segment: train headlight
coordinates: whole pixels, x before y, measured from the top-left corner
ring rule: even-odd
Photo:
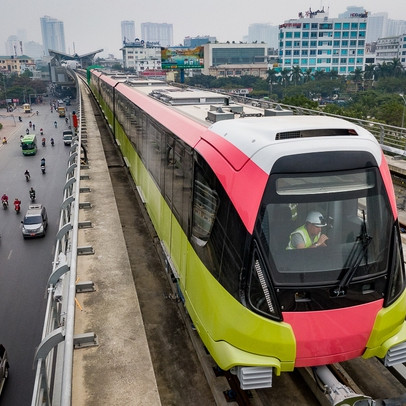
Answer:
[[[272,285],[259,251],[256,247],[254,251],[248,287],[248,301],[253,309],[265,316],[274,318],[281,321],[281,316]]]

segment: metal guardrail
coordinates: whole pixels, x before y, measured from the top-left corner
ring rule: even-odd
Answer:
[[[70,406],[72,395],[72,382],[74,333],[77,254],[79,211],[80,173],[80,165],[81,131],[79,126],[77,134],[73,137],[63,191],[63,201],[60,208],[59,230],[56,235],[56,245],[54,259],[52,265],[52,271],[47,284],[47,301],[45,317],[41,341],[35,354],[34,365],[36,372],[31,406],[46,406],[51,405]],[[78,98],[79,102],[78,115],[79,121],[83,117],[81,96],[78,82],[75,76]]]
[[[406,158],[406,130],[405,128],[388,125],[371,120],[366,120],[331,114],[318,110],[309,109],[296,106],[287,105],[270,101],[260,101],[251,99],[244,96],[230,95],[232,99],[241,103],[249,104],[266,109],[285,109],[293,111],[293,115],[321,115],[339,118],[352,122],[366,129],[373,134],[385,152],[395,155],[398,155]]]

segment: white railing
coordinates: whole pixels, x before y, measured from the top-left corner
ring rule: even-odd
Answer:
[[[41,341],[35,354],[34,365],[36,372],[31,406],[47,406],[53,405],[70,406],[72,395],[72,381],[75,309],[77,251],[77,242],[79,214],[81,132],[80,125],[73,139],[68,160],[65,183],[63,190],[63,201],[60,208],[59,230],[56,235],[56,246],[52,269],[47,285],[47,305]],[[78,118],[80,123],[82,116],[82,104],[79,84],[76,78],[77,97],[79,101]]]

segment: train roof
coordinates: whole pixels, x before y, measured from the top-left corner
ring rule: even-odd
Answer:
[[[382,158],[382,152],[375,138],[365,129],[345,120],[337,118],[324,116],[298,116],[288,116],[253,118],[238,119],[218,122],[208,127],[211,131],[226,139],[238,149],[242,150],[252,160],[268,174],[271,170],[274,163],[280,156],[327,151],[368,151],[374,156],[378,166]]]
[[[287,154],[297,154],[318,151],[348,150],[369,151],[375,158],[379,166],[383,156],[376,140],[367,130],[348,121],[328,116],[310,116],[298,115],[265,116],[268,112],[261,108],[246,104],[232,104],[230,96],[217,92],[194,88],[174,86],[161,81],[141,80],[134,79],[123,81],[122,78],[107,76],[107,82],[118,89],[127,97],[160,121],[164,125],[194,147],[202,139],[214,146],[230,163],[237,171],[250,159],[269,175],[277,158]],[[231,143],[233,147],[224,148]],[[106,74],[102,77],[106,81]]]

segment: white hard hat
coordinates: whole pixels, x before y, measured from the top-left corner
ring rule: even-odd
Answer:
[[[306,220],[306,222],[312,223],[314,225],[318,227],[323,227],[327,225],[325,220],[323,216],[320,212],[316,211],[312,211],[308,213]]]

